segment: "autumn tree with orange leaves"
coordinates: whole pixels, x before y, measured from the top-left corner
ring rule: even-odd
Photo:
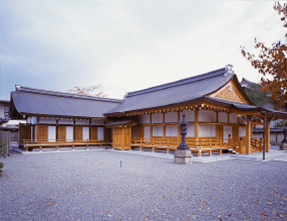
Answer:
[[[282,43],[279,41],[272,43],[271,47],[267,47],[264,42],[260,42],[255,37],[255,49],[259,50],[259,54],[256,56],[246,51],[244,47],[241,47],[241,52],[244,57],[249,61],[254,68],[258,70],[263,76],[261,79],[261,83],[262,87],[261,90],[271,95],[270,98],[276,100],[276,110],[281,106],[285,105],[285,102],[287,102],[287,53],[287,32],[285,35],[285,43]],[[287,29],[287,4],[282,5],[276,1],[273,7],[275,11],[279,14],[280,18],[283,23],[283,27]]]
[[[99,85],[97,86],[93,86],[81,87],[75,86],[73,89],[67,90],[69,92],[83,95],[87,95],[101,97],[107,97],[109,96],[103,93],[105,92],[101,91],[100,92],[96,91],[98,90],[103,86]]]

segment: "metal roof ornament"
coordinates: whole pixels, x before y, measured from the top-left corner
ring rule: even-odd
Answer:
[[[234,72],[232,68],[233,68],[233,65],[229,64],[228,63],[225,67],[226,73],[223,75],[224,77],[228,75],[229,74],[234,74]]]

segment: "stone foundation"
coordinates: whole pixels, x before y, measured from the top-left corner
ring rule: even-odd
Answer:
[[[280,146],[280,150],[287,150],[287,143],[281,143]]]

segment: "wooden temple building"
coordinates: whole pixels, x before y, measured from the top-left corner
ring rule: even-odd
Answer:
[[[26,119],[27,123],[20,126],[20,139],[25,147],[33,146],[49,146],[54,145],[58,147],[68,145],[88,145],[111,142],[113,148],[122,150],[136,148],[142,149],[147,148],[156,149],[175,150],[181,140],[179,122],[182,117],[182,113],[185,113],[186,119],[189,123],[186,140],[191,150],[201,156],[201,152],[206,152],[230,150],[249,155],[253,151],[261,151],[265,143],[267,152],[270,147],[270,120],[287,118],[287,113],[280,112],[255,106],[242,89],[236,76],[233,72],[231,64],[226,67],[206,73],[166,84],[128,93],[123,100],[103,98],[48,91],[16,86],[16,91],[11,92],[11,104],[10,113],[11,117]],[[265,140],[252,138],[252,127],[257,124],[265,125]]]

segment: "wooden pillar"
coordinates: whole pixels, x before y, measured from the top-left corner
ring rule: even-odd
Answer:
[[[150,118],[150,141],[151,141],[153,129],[152,122],[152,114],[149,114]]]
[[[165,117],[165,113],[162,113],[163,117],[163,138],[166,138],[166,130]]]
[[[56,118],[56,142],[58,142],[58,136],[59,138],[58,134],[59,130],[58,132],[58,118]]]
[[[269,152],[270,150],[270,122],[267,122],[266,125],[266,152]]]
[[[246,146],[245,153],[249,155],[251,152],[251,143],[252,131],[251,122],[251,118],[249,118],[247,119],[246,132]]]
[[[123,126],[122,128],[122,144],[121,151],[124,147],[124,143],[125,143],[124,137],[125,139],[125,133],[124,135],[125,131],[124,132],[125,128]]]
[[[75,119],[73,119],[73,142],[75,142]],[[74,145],[73,144],[73,146],[74,146]],[[73,149],[74,149],[74,148],[73,147]]]
[[[199,131],[198,116],[198,111],[200,110],[196,109],[195,110],[195,138],[198,139],[199,137]]]

